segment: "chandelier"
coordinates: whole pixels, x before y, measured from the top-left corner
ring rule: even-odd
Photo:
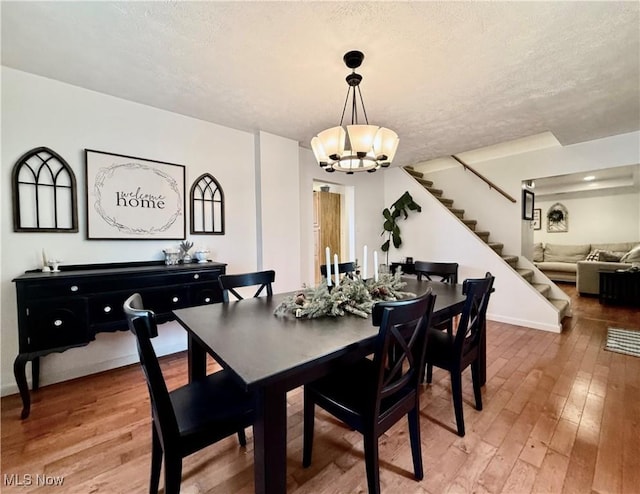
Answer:
[[[362,76],[354,71],[361,65],[365,55],[359,51],[350,51],[344,55],[343,59],[347,67],[353,70],[345,79],[349,86],[339,126],[334,127],[324,130],[311,140],[311,145],[317,162],[328,172],[341,171],[351,174],[362,171],[374,172],[381,167],[389,167],[395,155],[399,140],[397,134],[390,129],[369,124],[360,88]],[[351,124],[343,126],[345,114],[349,101],[351,106]],[[364,120],[364,124],[358,123],[358,98]]]

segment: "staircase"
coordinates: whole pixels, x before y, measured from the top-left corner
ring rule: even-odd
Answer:
[[[534,272],[530,269],[526,269],[518,268],[519,256],[503,254],[504,245],[496,242],[490,241],[490,231],[477,230],[477,220],[469,219],[464,218],[465,210],[454,208],[454,200],[443,197],[443,190],[435,188],[432,181],[425,179],[423,173],[416,170],[411,166],[407,166],[403,169],[408,172],[411,176],[446,207],[465,225],[483,241],[513,269],[523,278],[529,283],[543,296],[558,309],[560,322],[566,316],[569,309],[569,303],[567,300],[551,298],[551,286],[547,284],[533,282],[533,278]]]

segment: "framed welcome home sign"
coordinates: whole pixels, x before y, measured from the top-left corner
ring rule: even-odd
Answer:
[[[185,167],[181,165],[117,154],[85,149],[87,200],[87,239],[166,239],[179,240],[186,238],[185,205]]]

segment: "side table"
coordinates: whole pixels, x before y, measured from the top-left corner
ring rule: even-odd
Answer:
[[[640,271],[620,270],[609,272],[601,271],[599,274],[599,300],[601,304],[616,304],[640,307]]]

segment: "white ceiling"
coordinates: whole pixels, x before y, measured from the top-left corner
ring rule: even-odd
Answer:
[[[583,197],[587,195],[605,195],[629,193],[640,193],[640,164],[616,167],[551,177],[539,178],[534,179],[534,190],[536,197],[564,195],[569,195]]]
[[[297,140],[306,147],[314,133],[338,123],[346,93],[344,53],[355,48],[364,52],[362,91],[370,122],[396,129],[401,139],[396,163],[403,165],[459,153],[547,131],[552,132],[563,145],[640,130],[640,2],[628,2],[144,2],[2,2],[2,65],[245,131],[262,130]]]

